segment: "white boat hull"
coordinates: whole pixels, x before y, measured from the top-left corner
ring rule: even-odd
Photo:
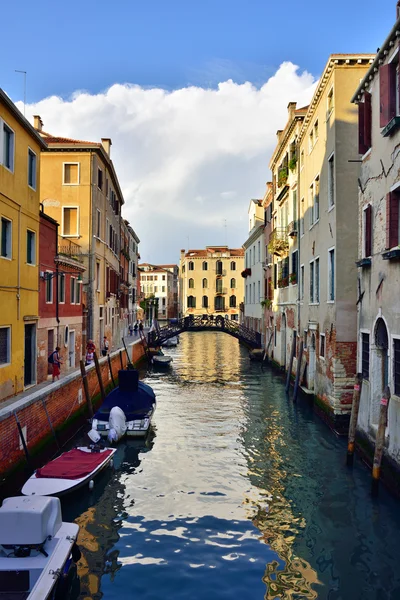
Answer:
[[[140,419],[125,422],[127,427],[125,434],[119,439],[122,439],[122,437],[135,438],[145,437],[149,431],[155,410],[155,404],[154,409],[148,413],[144,419]],[[102,437],[107,438],[110,428],[108,421],[102,421],[97,419],[93,419],[92,424],[92,428],[98,432]]]

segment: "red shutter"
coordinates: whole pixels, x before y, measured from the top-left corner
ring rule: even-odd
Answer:
[[[395,115],[396,109],[395,69],[397,64],[393,63],[389,63],[381,66],[379,70],[380,86],[380,127],[385,127]]]
[[[387,193],[386,200],[386,248],[389,249],[394,247],[399,244],[399,237],[398,233],[399,225],[399,196],[395,193]]]
[[[372,254],[372,208],[369,204],[365,210],[365,233],[364,231],[365,239],[365,257],[370,257]]]
[[[364,143],[367,149],[371,148],[372,144],[371,130],[372,122],[372,113],[371,98],[371,94],[365,91],[364,96],[364,105],[365,103],[364,112]]]
[[[368,149],[365,142],[365,106],[363,102],[358,103],[358,122],[359,144],[359,154],[363,155]]]

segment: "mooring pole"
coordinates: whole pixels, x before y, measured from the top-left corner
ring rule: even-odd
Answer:
[[[13,412],[16,421],[19,434],[26,458],[28,467],[32,469],[31,461],[27,445],[24,436],[22,428],[20,422],[16,413],[16,411]]]
[[[287,376],[285,389],[286,393],[288,393],[290,386],[290,381],[293,364],[294,357],[296,348],[296,343],[297,333],[295,330],[293,333],[292,346],[291,350],[289,366]]]
[[[353,466],[355,444],[355,440],[359,409],[362,385],[363,380],[362,377],[362,373],[357,373],[354,386],[351,415],[349,429],[348,442],[347,457],[346,462],[347,466]]]
[[[114,378],[113,376],[112,367],[110,355],[108,354],[107,356],[108,362],[110,373],[111,378],[114,388],[116,387]]]
[[[91,419],[93,416],[93,408],[90,397],[88,384],[86,371],[84,361],[80,359],[80,366],[82,379],[85,395],[89,416]]]
[[[381,463],[385,438],[385,432],[387,424],[387,420],[388,408],[391,395],[390,392],[390,388],[386,386],[382,395],[380,406],[380,411],[378,429],[376,437],[375,451],[373,463],[372,476],[371,492],[373,496],[377,496],[379,489],[379,483]]]
[[[43,397],[42,402],[49,424],[52,432],[57,445],[59,451],[61,449],[59,444],[57,436],[52,423],[46,405],[45,400]]]
[[[96,352],[93,353],[95,365],[98,380],[101,394],[102,401],[104,401],[106,397],[104,386],[102,378],[101,371],[98,359]]]
[[[297,363],[296,376],[294,386],[293,397],[293,401],[294,403],[297,399],[298,389],[300,383],[301,367],[302,367],[303,351],[304,343],[302,338],[301,337],[300,343],[298,359]]]

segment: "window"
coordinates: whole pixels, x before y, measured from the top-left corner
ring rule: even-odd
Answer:
[[[398,53],[393,61],[380,67],[379,70],[380,98],[380,127],[384,129],[397,114],[396,110],[398,105],[398,102],[396,97],[398,93],[398,89],[396,85],[398,77],[397,70],[397,65],[399,58]]]
[[[319,303],[320,298],[319,289],[319,258],[317,258],[310,262],[310,296],[309,303]]]
[[[328,208],[332,208],[335,204],[335,172],[334,153],[328,158]]]
[[[12,257],[12,222],[3,216],[1,219],[1,257],[11,259]]]
[[[398,396],[400,396],[400,339],[394,339],[393,344],[393,350],[394,362],[393,366],[394,380],[394,393]],[[1,363],[1,358],[0,361]]]
[[[154,292],[157,293],[158,291],[158,286],[154,286]],[[194,288],[194,285],[193,286]]]
[[[399,216],[400,218],[399,203],[400,195],[397,190],[387,194],[386,199],[386,249],[390,249],[394,247],[399,245]]]
[[[329,249],[328,252],[328,301],[333,302],[335,299],[335,249]]]
[[[234,321],[238,321],[238,319],[239,315],[237,314],[231,314],[230,317],[231,320]]]
[[[233,289],[237,288],[236,287],[236,280],[235,278],[231,278],[230,284],[230,288]]]
[[[292,252],[291,259],[291,267],[290,280],[292,284],[296,284],[297,283],[298,269],[298,251],[296,250]]]
[[[234,261],[233,260],[230,264],[230,269],[232,270],[236,270],[236,262]]]
[[[46,272],[45,275],[46,279],[45,280],[46,286],[45,293],[46,299],[46,303],[52,303],[53,301],[53,281],[52,272]]]
[[[256,293],[255,286],[255,282],[253,282],[253,294],[252,292],[253,303],[255,303]]]
[[[303,349],[306,350],[307,348],[307,342],[308,334],[308,330],[304,330],[303,335]]]
[[[363,212],[363,222],[364,240],[363,238],[364,244],[364,253],[363,257],[366,258],[372,256],[372,207],[369,203]]]
[[[315,179],[314,184],[314,223],[318,221],[319,219],[319,185],[320,181],[319,176]]]
[[[0,329],[0,365],[10,364],[11,360],[11,327],[5,327],[1,326]]]
[[[301,265],[300,272],[300,300],[303,300],[304,298],[304,265]]]
[[[166,277],[165,275],[162,275],[162,281],[165,281]]]
[[[37,158],[35,152],[29,148],[28,149],[28,184],[32,189],[36,190],[37,170]]]
[[[99,168],[98,167],[98,172],[97,185],[100,190],[102,190],[103,186],[103,171]]]
[[[58,289],[59,301],[61,303],[65,303],[65,275],[62,273],[60,273],[59,276],[59,291]]]
[[[208,264],[205,260],[202,264],[202,270],[207,271],[208,269]]]
[[[300,154],[300,167],[303,168],[304,164],[304,150],[302,150]]]
[[[203,296],[202,299],[202,307],[204,308],[208,308],[208,296]]]
[[[216,296],[215,298],[214,305],[214,309],[218,311],[225,311],[225,301],[224,297],[220,296]]]
[[[222,293],[223,289],[222,285],[223,283],[222,279],[217,279],[216,282],[216,292],[218,293]]]
[[[277,340],[277,328],[278,327],[274,326],[274,346],[276,346]]]
[[[36,264],[36,233],[30,230],[27,230],[27,264],[34,265]]]
[[[327,117],[329,118],[333,110],[334,106],[334,98],[333,91],[334,93],[333,86],[328,93],[327,102]]]
[[[218,275],[222,275],[223,273],[223,265],[222,261],[218,260],[216,263],[216,274]]]
[[[190,288],[194,288],[194,279],[192,278],[190,278],[188,282],[188,287]]]
[[[372,124],[372,115],[371,94],[367,92],[364,92],[364,101],[358,103],[358,123],[359,145],[359,154],[365,154],[372,145],[372,138],[371,134]]]
[[[101,212],[98,208],[97,210],[96,229],[96,234],[97,238],[101,239]]]
[[[246,264],[246,267],[249,266],[253,265],[252,264],[252,251],[250,247],[249,252],[249,265]]]
[[[164,294],[165,290],[165,286],[162,286],[162,291]]]
[[[235,308],[236,306],[236,297],[235,295],[231,295],[229,301],[229,305],[231,308]]]
[[[314,126],[314,145],[317,141],[319,136],[319,125],[318,120],[316,120]]]
[[[369,340],[369,333],[361,333],[361,365],[362,375],[364,379],[369,379],[369,353],[370,349]]]
[[[258,242],[258,262],[262,261],[261,260],[261,245],[259,240]]]
[[[320,334],[320,358],[325,358],[325,334]]]
[[[63,207],[62,211],[62,235],[65,236],[77,237],[79,235],[78,226],[78,207]]]
[[[7,124],[3,122],[3,165],[8,169],[13,172],[14,170],[14,145],[15,135],[13,131]]]
[[[310,154],[312,150],[314,145],[314,134],[313,129],[312,129],[309,135],[309,152]]]
[[[255,249],[256,251],[255,246],[255,244],[253,247],[253,265],[255,265],[256,260]]]
[[[109,181],[107,177],[106,179],[106,185],[105,194],[108,199],[109,191]]]
[[[304,228],[304,216],[300,218],[300,233],[301,237],[304,236],[305,229]],[[301,201],[304,202],[304,199]]]
[[[318,304],[320,300],[320,294],[319,275],[319,258],[316,258],[315,261],[315,300]]]
[[[76,288],[75,303],[78,304],[82,303],[81,302],[81,286],[80,282],[76,279],[75,278]]]
[[[192,271],[194,270],[194,262],[192,261],[191,260],[188,264],[188,269]]]
[[[73,277],[71,277],[70,282],[70,304],[75,304],[75,278]]]
[[[80,167],[79,163],[63,163],[63,185],[78,185],[79,183]]]
[[[203,278],[202,283],[203,290],[204,288],[205,290],[208,286],[208,282],[206,278]]]
[[[98,262],[96,262],[96,289],[99,293],[100,289],[100,263]]]
[[[256,282],[258,283],[257,289],[258,293],[258,304],[261,300],[261,283],[260,281]]]
[[[196,297],[194,296],[188,296],[187,299],[187,304],[188,308],[196,308]]]

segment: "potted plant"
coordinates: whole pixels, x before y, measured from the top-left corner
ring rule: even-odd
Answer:
[[[289,168],[292,172],[293,171],[296,169],[297,163],[297,156],[295,155],[293,155],[289,162]]]
[[[289,275],[289,279],[290,283],[294,285],[295,284],[297,283],[297,273],[294,272]]]
[[[289,247],[287,240],[274,238],[269,242],[268,246],[268,250],[270,254],[274,254],[279,255],[288,251]]]
[[[251,268],[246,268],[241,272],[241,276],[244,278],[246,278],[246,277],[251,275]]]
[[[278,187],[281,187],[286,184],[288,176],[288,171],[287,167],[283,167],[279,169],[278,174]]]
[[[263,308],[270,309],[272,305],[273,301],[270,299],[265,299],[261,301],[261,305]]]

